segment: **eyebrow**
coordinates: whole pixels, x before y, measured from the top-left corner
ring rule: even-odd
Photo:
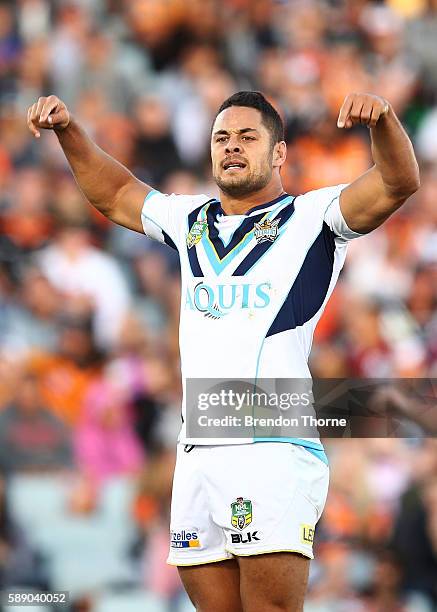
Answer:
[[[244,128],[237,130],[236,130],[238,134],[242,134],[253,131],[255,132],[259,131],[255,128],[249,127],[245,128]],[[222,135],[228,135],[229,131],[223,129],[216,131],[213,135],[213,136]]]

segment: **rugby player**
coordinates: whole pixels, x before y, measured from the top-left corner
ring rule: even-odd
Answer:
[[[184,385],[189,378],[309,378],[308,360],[314,328],[333,289],[344,261],[348,241],[378,227],[419,188],[419,172],[412,145],[389,102],[376,95],[356,92],[347,96],[340,110],[337,125],[346,130],[358,123],[369,127],[374,166],[350,184],[327,187],[294,197],[284,192],[280,171],[286,159],[283,124],[278,114],[260,92],[237,92],[222,104],[213,123],[211,135],[212,172],[220,194],[220,201],[204,195],[188,196],[162,193],[143,183],[93,143],[59,98],[53,95],[41,98],[28,109],[28,127],[38,139],[42,129],[54,129],[78,184],[88,201],[113,222],[166,243],[180,253],[182,284],[180,332],[181,367]],[[185,429],[185,420],[178,444],[172,503],[169,563],[176,565],[189,596],[199,612],[295,612],[303,608],[315,527],[324,507],[330,475],[323,447],[317,439],[294,438],[232,444],[220,439],[193,439]]]

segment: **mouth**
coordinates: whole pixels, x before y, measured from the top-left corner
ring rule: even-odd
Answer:
[[[246,168],[246,164],[243,162],[236,160],[229,160],[223,163],[223,168],[225,172],[230,171],[240,171]]]

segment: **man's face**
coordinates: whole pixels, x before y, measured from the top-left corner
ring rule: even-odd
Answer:
[[[231,107],[221,112],[217,117],[213,126],[211,144],[212,169],[215,181],[221,190],[229,196],[240,197],[258,191],[266,186],[272,178],[273,168],[274,147],[272,147],[271,135],[263,123],[261,113],[255,109],[246,107]]]

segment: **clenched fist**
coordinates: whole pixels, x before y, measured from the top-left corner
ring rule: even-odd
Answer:
[[[70,121],[70,115],[66,105],[57,97],[53,95],[47,97],[40,97],[39,100],[28,109],[27,118],[27,123],[30,130],[36,138],[40,138],[40,129],[65,129],[68,125]]]
[[[369,127],[375,127],[379,119],[388,113],[390,107],[388,102],[384,99],[374,94],[360,93],[352,93],[346,97],[340,110],[337,122],[338,128],[350,128],[356,124],[366,125]]]

